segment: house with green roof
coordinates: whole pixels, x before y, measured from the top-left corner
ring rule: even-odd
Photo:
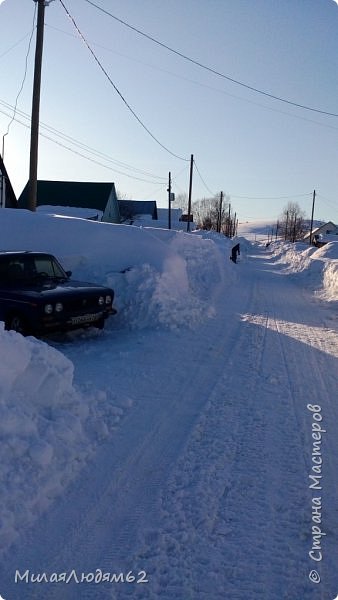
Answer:
[[[97,220],[101,220],[105,222],[117,223],[121,222],[120,212],[114,183],[106,182],[87,182],[37,180],[37,207],[44,207],[48,206],[61,207],[68,207],[82,209],[88,209],[90,216],[97,211]],[[29,209],[28,194],[28,183],[27,183],[18,200],[18,208],[25,209]],[[95,218],[92,215],[87,218]]]

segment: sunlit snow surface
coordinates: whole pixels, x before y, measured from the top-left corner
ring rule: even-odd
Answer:
[[[185,233],[145,227],[119,226],[4,209],[0,211],[1,249],[32,249],[53,252],[75,278],[113,285],[119,314],[110,318],[103,333],[93,329],[38,339],[0,330],[0,405],[1,465],[0,548],[2,556],[0,595],[7,599],[139,599],[254,600],[334,598],[338,590],[336,561],[338,481],[337,326],[337,243],[318,249],[276,242],[265,248],[264,231],[240,232],[241,255],[236,266],[229,259],[232,242],[214,233]],[[14,583],[15,571],[37,573],[92,572],[147,573],[148,584]],[[313,448],[312,427],[321,418],[324,432],[320,449],[323,466],[322,490],[309,490]],[[313,543],[311,509],[313,497],[321,497],[322,560],[317,563],[308,556]],[[308,578],[314,569],[322,581],[316,585]],[[315,420],[307,405],[320,407]]]

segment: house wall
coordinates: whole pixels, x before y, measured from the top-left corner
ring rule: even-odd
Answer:
[[[337,230],[337,226],[331,222],[329,222],[321,226],[317,229],[315,233],[318,234],[324,234],[324,235],[328,233],[334,232]]]
[[[336,225],[332,222],[327,222],[312,230],[312,236],[317,235],[323,235],[335,233],[338,231],[338,226]],[[310,231],[305,234],[303,239],[306,241],[309,240],[310,236]]]
[[[104,222],[117,223],[121,222],[118,200],[117,199],[114,184],[109,196],[108,201],[101,220]]]

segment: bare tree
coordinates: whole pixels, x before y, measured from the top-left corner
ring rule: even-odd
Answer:
[[[175,207],[181,209],[183,213],[187,213],[188,209],[188,194],[184,192],[177,194],[175,194],[175,199],[174,203]]]
[[[132,195],[126,194],[128,193],[122,192],[119,188],[115,188],[116,194],[118,200],[130,200],[132,199]]]
[[[215,196],[216,197],[206,198],[200,199],[195,201],[192,206],[193,216],[194,214],[194,220],[200,228],[208,230],[212,229],[217,230],[217,225],[219,218],[219,198]]]
[[[223,197],[221,202],[221,195],[215,195],[215,196],[198,200],[193,203],[193,208],[194,220],[201,229],[213,230],[221,232],[229,237],[234,236],[234,215],[230,209],[229,198],[228,196]]]
[[[305,214],[297,202],[289,202],[284,208],[281,216],[279,220],[279,231],[282,236],[284,236],[284,239],[294,242],[297,240],[302,238],[304,234],[306,229],[305,224]]]

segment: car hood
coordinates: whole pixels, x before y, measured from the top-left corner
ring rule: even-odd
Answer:
[[[67,280],[64,282],[57,282],[50,280],[46,280],[42,282],[40,282],[36,285],[30,285],[22,287],[19,289],[11,288],[11,291],[21,295],[29,295],[33,297],[49,297],[70,295],[74,296],[78,293],[80,295],[85,294],[89,295],[94,294],[113,294],[113,290],[109,288],[91,283],[75,281],[76,280]]]

